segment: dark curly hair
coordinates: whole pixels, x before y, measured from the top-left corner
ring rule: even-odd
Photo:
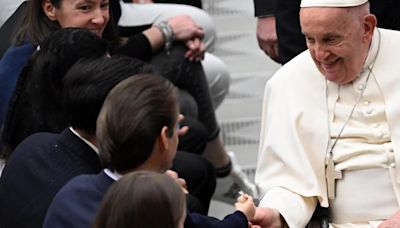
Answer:
[[[72,65],[78,60],[82,58],[93,58],[104,56],[108,53],[107,43],[102,39],[88,30],[76,28],[67,28],[56,31],[41,43],[38,49],[31,58],[28,64],[22,71],[11,99],[9,108],[7,112],[1,139],[3,157],[8,157],[12,150],[26,137],[34,133],[43,131],[54,132],[59,132],[67,126],[67,119],[63,112],[61,93],[62,89],[62,79]]]

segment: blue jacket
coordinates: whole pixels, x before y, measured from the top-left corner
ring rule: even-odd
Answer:
[[[12,95],[18,79],[20,74],[22,70],[27,64],[29,59],[34,52],[35,48],[32,44],[26,44],[21,46],[15,47],[10,47],[4,55],[0,61],[0,127],[4,121],[5,116],[7,111],[10,99]]]

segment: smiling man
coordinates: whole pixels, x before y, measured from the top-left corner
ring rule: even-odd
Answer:
[[[399,209],[400,195],[400,124],[400,106],[398,102],[400,98],[400,68],[398,63],[400,52],[396,50],[400,41],[400,32],[376,28],[377,20],[369,11],[369,4],[367,0],[303,0],[301,4],[300,17],[302,32],[305,36],[308,49],[283,66],[267,83],[264,99],[260,149],[256,177],[256,182],[260,190],[261,200],[253,223],[265,227],[305,227],[318,204],[324,207],[329,207],[330,218],[329,222],[332,227],[383,227],[388,224],[398,223],[396,213]]]

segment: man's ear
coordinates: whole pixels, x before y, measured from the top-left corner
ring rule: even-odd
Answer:
[[[49,19],[53,21],[57,20],[55,13],[56,8],[54,6],[50,1],[51,0],[43,0],[42,3],[42,8],[44,12]]]
[[[163,144],[164,150],[167,150],[169,146],[169,139],[168,135],[169,135],[168,133],[169,131],[167,126],[164,126],[161,131],[161,135],[160,136],[162,144]]]
[[[364,17],[364,41],[370,41],[372,38],[374,30],[377,25],[377,19],[374,14],[369,14]]]

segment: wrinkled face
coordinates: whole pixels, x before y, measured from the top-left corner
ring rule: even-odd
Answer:
[[[354,80],[360,73],[368,52],[372,36],[373,28],[369,28],[362,16],[358,16],[346,9],[342,8],[302,8],[300,12],[300,20],[302,31],[306,38],[307,45],[312,58],[320,72],[325,76],[327,80],[336,82],[340,84],[345,84]]]
[[[84,28],[94,32],[99,36],[101,36],[109,20],[109,0],[62,0],[61,6],[57,9],[56,7],[51,8],[51,14],[46,13],[51,20],[55,20],[59,23],[62,28],[71,27]],[[44,10],[46,11],[46,7]]]

